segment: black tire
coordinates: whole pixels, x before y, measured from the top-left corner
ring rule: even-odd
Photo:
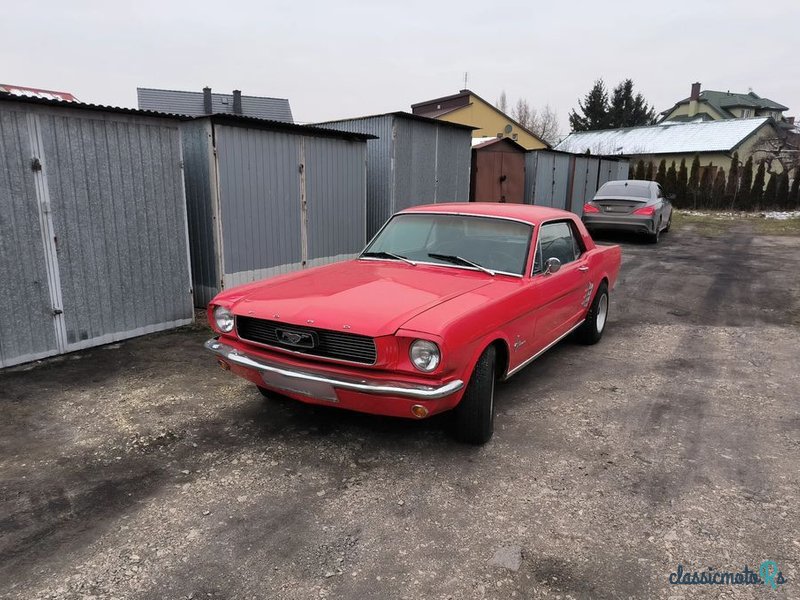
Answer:
[[[256,386],[259,391],[264,398],[264,399],[268,400],[272,400],[275,398],[275,394],[271,391],[265,388],[260,386]]]
[[[661,222],[659,222],[655,229],[655,233],[651,234],[648,234],[647,239],[652,244],[658,244],[660,239],[661,227]]]
[[[598,288],[584,322],[577,330],[577,338],[580,343],[587,345],[591,345],[596,343],[601,339],[607,324],[609,301],[609,295],[606,283],[603,281]]]
[[[670,217],[666,226],[663,230],[663,233],[666,233],[670,231],[671,226],[672,214],[670,214]]]
[[[465,443],[480,445],[489,441],[493,435],[494,413],[494,400],[496,353],[494,346],[489,346],[482,354],[478,360],[461,401],[454,410],[454,417],[455,435],[458,440]]]

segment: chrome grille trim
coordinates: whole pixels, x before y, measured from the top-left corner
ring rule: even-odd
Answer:
[[[307,356],[366,365],[374,365],[378,359],[374,338],[362,335],[296,325],[244,316],[236,316],[236,328],[238,337],[244,341]],[[289,330],[304,333],[313,333],[318,341],[314,348],[297,347],[278,340],[277,329]]]

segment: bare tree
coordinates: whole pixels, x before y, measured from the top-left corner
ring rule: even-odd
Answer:
[[[558,124],[558,117],[556,111],[552,109],[548,103],[540,112],[532,108],[532,116],[529,128],[535,135],[549,144],[554,145],[557,143],[559,135]]]
[[[506,113],[508,108],[507,98],[505,90],[503,90],[499,98],[496,103],[496,107],[502,112]]]
[[[521,125],[525,128],[530,130],[534,120],[536,117],[536,110],[531,108],[530,104],[523,98],[519,98],[512,112],[512,117]]]
[[[775,128],[775,135],[763,138],[753,146],[752,151],[755,162],[764,162],[767,174],[776,175],[782,172],[789,172],[793,169],[800,167],[800,135],[793,132]],[[776,162],[780,168],[774,168]]]

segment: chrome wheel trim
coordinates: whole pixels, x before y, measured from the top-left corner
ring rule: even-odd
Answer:
[[[603,293],[599,299],[598,302],[596,318],[596,329],[598,333],[602,333],[606,322],[608,310],[608,297],[606,293]]]

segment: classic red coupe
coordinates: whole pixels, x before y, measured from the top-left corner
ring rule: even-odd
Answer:
[[[487,203],[457,203],[419,206],[395,213],[356,259],[288,274],[221,292],[208,307],[208,319],[218,336],[205,343],[223,367],[251,381],[267,396],[273,391],[308,403],[329,404],[356,411],[417,419],[452,410],[457,438],[468,443],[483,444],[493,436],[495,382],[512,376],[573,331],[582,343],[593,344],[600,340],[607,322],[610,292],[617,278],[621,255],[619,246],[596,246],[577,214],[544,207]]]

